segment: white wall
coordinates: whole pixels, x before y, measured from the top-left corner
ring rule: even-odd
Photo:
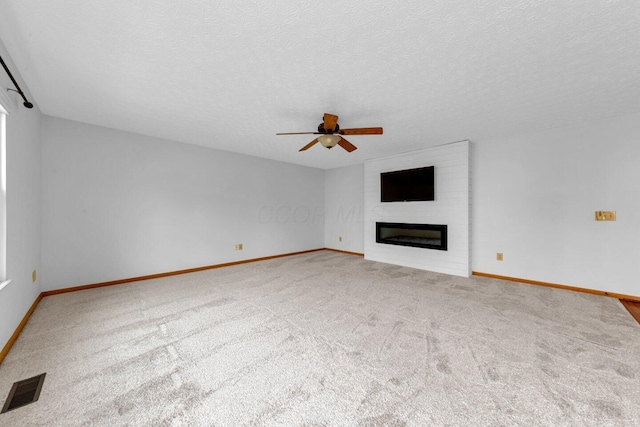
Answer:
[[[474,140],[473,162],[473,270],[483,272],[640,296],[640,134],[640,113],[561,129],[556,129],[534,134],[487,140]],[[596,222],[593,215],[596,210],[617,210],[617,222]],[[504,262],[496,261],[496,252],[504,252]]]
[[[366,259],[466,277],[470,275],[469,222],[470,185],[469,178],[470,144],[468,140],[392,156],[370,160],[365,163],[365,222],[364,227],[365,255]],[[384,172],[430,166],[435,166],[435,201],[382,203],[380,199],[380,173]],[[392,222],[426,224],[443,224],[448,226],[448,251],[428,249],[376,243],[375,230],[376,222]]]
[[[12,279],[12,283],[0,291],[0,350],[5,345],[40,292],[39,282],[32,283],[32,271],[36,270],[40,273],[41,209],[41,115],[36,101],[30,94],[25,83],[2,43],[0,41],[0,54],[30,101],[36,105],[33,109],[26,109],[22,104],[22,100],[17,93],[5,91],[14,87],[4,70],[0,68],[0,90],[7,95],[3,98],[9,100],[7,123],[7,249],[6,258],[7,278]]]
[[[127,278],[253,258],[324,247],[324,223],[322,212],[324,201],[324,171],[320,170],[169,141],[45,116],[43,120],[43,240],[42,255],[44,286],[47,290]],[[243,243],[244,251],[234,251],[235,243]]]
[[[364,253],[364,164],[326,170],[324,183],[325,191],[325,247],[349,252]],[[342,236],[342,241],[338,240]]]

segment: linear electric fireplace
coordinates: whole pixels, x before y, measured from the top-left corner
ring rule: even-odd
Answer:
[[[447,225],[421,224],[393,223],[376,222],[376,242],[379,243],[396,245],[417,247],[440,250],[447,250]]]

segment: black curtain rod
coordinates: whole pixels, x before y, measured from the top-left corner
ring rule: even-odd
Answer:
[[[16,92],[20,94],[24,101],[23,105],[27,108],[33,108],[33,104],[28,101],[25,96],[23,92],[20,88],[18,84],[10,71],[6,65],[4,61],[0,55],[0,62],[13,83],[16,89],[8,89],[8,90]]]

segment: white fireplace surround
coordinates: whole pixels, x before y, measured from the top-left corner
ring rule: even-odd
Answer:
[[[471,143],[466,140],[397,155],[365,161],[365,200],[364,249],[365,259],[466,277],[471,274],[470,249],[470,153]],[[403,202],[381,203],[380,198],[380,173],[435,165],[435,200],[422,202]],[[433,250],[416,247],[382,244],[376,242],[376,222],[430,224],[447,224],[448,246],[447,251]]]

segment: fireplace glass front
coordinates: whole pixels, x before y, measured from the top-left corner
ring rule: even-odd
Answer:
[[[376,242],[379,243],[442,250],[447,250],[447,225],[423,224],[390,223],[376,222]]]

